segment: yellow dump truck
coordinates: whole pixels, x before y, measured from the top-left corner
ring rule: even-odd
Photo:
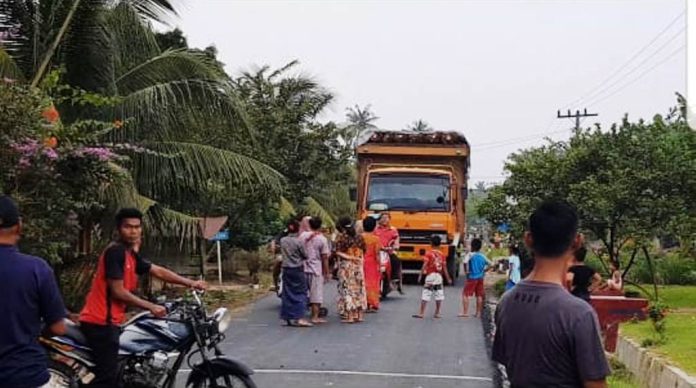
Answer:
[[[401,261],[404,274],[417,274],[422,264],[422,254],[428,249],[431,236],[440,235],[443,247],[447,249],[448,270],[453,277],[458,276],[457,249],[463,245],[465,237],[465,203],[468,191],[467,185],[470,160],[470,147],[464,136],[456,132],[428,132],[424,133],[379,131],[372,134],[369,139],[357,147],[358,173],[357,189],[353,193],[360,219],[372,214],[387,212],[391,215],[392,225],[398,229],[400,237],[400,245],[397,255]]]

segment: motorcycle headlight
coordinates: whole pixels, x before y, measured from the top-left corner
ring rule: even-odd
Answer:
[[[214,312],[213,317],[214,321],[217,322],[218,333],[224,333],[229,327],[231,323],[232,319],[231,313],[225,308],[219,308]]]

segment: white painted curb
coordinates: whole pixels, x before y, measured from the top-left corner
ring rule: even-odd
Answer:
[[[680,369],[670,365],[663,359],[651,353],[646,349],[641,347],[634,341],[625,337],[620,335],[618,341],[615,355],[618,360],[627,367],[641,385],[645,387],[674,388],[696,388],[696,378],[689,375]]]

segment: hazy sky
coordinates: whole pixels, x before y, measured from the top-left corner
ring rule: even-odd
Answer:
[[[567,138],[572,121],[555,119],[557,108],[586,109],[601,116],[584,120],[584,125],[600,122],[605,126],[620,119],[627,112],[631,118],[650,118],[676,104],[674,91],[685,92],[685,37],[684,0],[601,0],[493,1],[255,1],[199,0],[180,3],[180,18],[171,23],[184,31],[192,47],[215,45],[230,74],[267,64],[277,68],[294,59],[300,60],[302,72],[311,75],[336,94],[336,101],[322,119],[343,122],[346,106],[371,104],[380,128],[401,129],[420,117],[439,130],[455,130],[464,133],[472,145],[472,181],[500,181],[506,156],[520,148],[542,143],[544,133],[555,139]]]

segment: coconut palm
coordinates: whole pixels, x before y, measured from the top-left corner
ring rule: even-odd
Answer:
[[[244,130],[252,136],[245,115],[227,77],[217,63],[203,53],[185,49],[161,51],[149,22],[163,21],[175,14],[169,0],[7,0],[0,4],[0,27],[12,33],[5,33],[0,48],[0,75],[39,85],[50,69],[63,69],[62,79],[70,86],[112,97],[113,103],[96,108],[63,104],[58,106],[63,120],[73,121],[88,118],[118,122],[111,131],[98,137],[101,144],[113,147],[113,151],[129,156],[130,162],[124,165],[129,174],[118,186],[104,192],[117,204],[137,204],[146,209],[157,209],[160,216],[169,216],[176,228],[193,225],[194,219],[159,206],[204,190],[211,179],[230,188],[241,186],[266,192],[280,192],[281,176],[275,170],[253,159],[231,151],[191,141],[193,134],[213,121],[230,131]]]
[[[346,118],[348,121],[348,125],[345,129],[344,138],[351,149],[355,149],[362,135],[369,130],[375,129],[378,127],[373,123],[380,118],[373,113],[369,104],[362,108],[357,104],[353,107],[346,108]]]
[[[433,128],[425,121],[421,119],[418,119],[405,128],[405,130],[415,132],[428,132],[433,131]]]

